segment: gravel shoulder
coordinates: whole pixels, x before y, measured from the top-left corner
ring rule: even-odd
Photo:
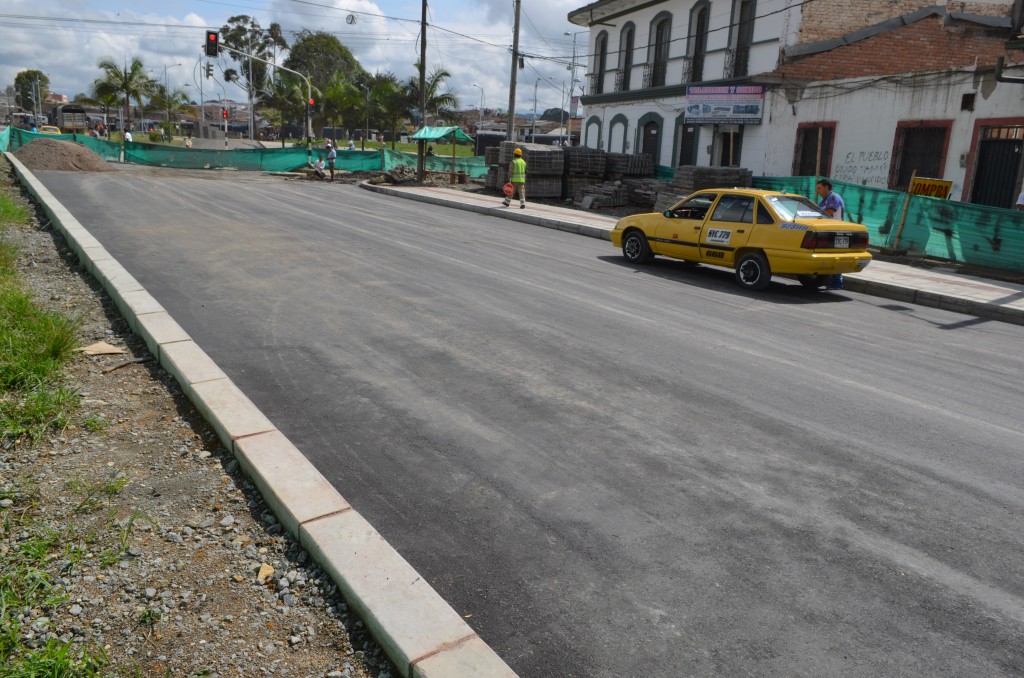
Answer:
[[[105,675],[160,676],[332,676],[386,678],[399,675],[338,594],[336,587],[289,535],[285,534],[258,493],[184,395],[119,316],[116,307],[54,232],[35,217],[29,227],[9,227],[3,238],[19,247],[18,268],[37,301],[47,309],[80,319],[79,347],[105,341],[124,353],[92,356],[80,353],[65,372],[65,382],[79,391],[80,403],[67,426],[32,445],[5,443],[0,452],[0,520],[16,516],[59,536],[47,558],[47,570],[62,587],[63,601],[19,612],[23,646],[37,648],[53,638],[77,647],[103,648],[109,660]],[[5,160],[0,189],[17,201],[29,204]],[[33,536],[0,531],[0,559]]]

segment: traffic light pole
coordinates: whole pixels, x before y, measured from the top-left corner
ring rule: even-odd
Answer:
[[[307,85],[307,102],[312,100],[312,92],[310,80],[304,75],[296,71],[261,58],[227,46],[220,43],[220,48],[248,58],[257,60],[285,71],[296,75],[302,78]],[[307,162],[312,166],[312,143],[313,133],[311,116],[307,115]],[[308,109],[308,104],[304,104],[304,108]]]

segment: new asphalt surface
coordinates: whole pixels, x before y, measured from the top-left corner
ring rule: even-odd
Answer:
[[[838,675],[1014,675],[1024,671],[1024,509],[1021,326],[857,292],[812,293],[782,281],[759,295],[738,290],[729,272],[659,260],[649,267],[631,267],[603,240],[345,187],[240,175],[228,181],[135,170],[108,176],[40,172],[42,181],[175,318],[339,490],[521,676]],[[525,218],[554,219],[537,208],[510,211]],[[1003,289],[996,306],[1012,306],[1019,291]]]

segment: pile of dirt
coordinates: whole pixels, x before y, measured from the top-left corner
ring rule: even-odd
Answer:
[[[115,171],[114,167],[109,164],[93,151],[76,143],[51,139],[36,138],[13,153],[29,170],[79,171],[102,172]]]

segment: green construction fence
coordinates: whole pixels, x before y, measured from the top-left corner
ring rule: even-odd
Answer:
[[[833,181],[833,188],[843,199],[846,206],[845,218],[868,227],[872,246],[908,251],[911,256],[930,257],[982,267],[1024,273],[1024,212],[1014,210],[913,195],[902,192]],[[815,177],[754,177],[753,185],[758,188],[783,191],[804,195],[815,200]]]

